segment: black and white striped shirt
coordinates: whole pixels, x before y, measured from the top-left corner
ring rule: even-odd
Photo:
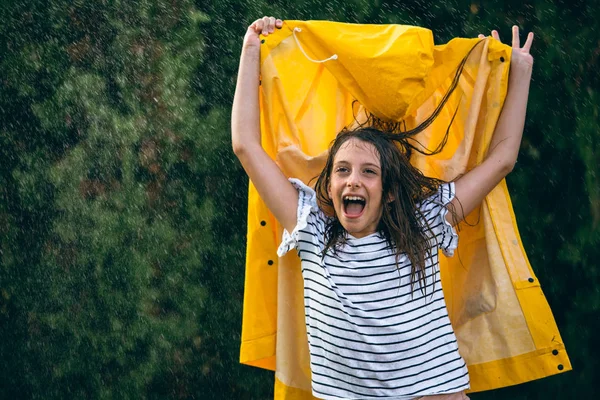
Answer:
[[[469,377],[466,365],[458,351],[457,341],[450,323],[441,286],[438,261],[438,247],[450,257],[457,245],[457,232],[444,220],[447,210],[445,206],[454,196],[454,183],[443,184],[435,195],[421,203],[419,207],[432,230],[431,247],[426,259],[426,289],[424,294],[417,282],[411,291],[411,265],[407,256],[402,254],[396,266],[395,252],[378,232],[359,239],[348,235],[346,244],[334,252],[330,251],[323,257],[325,225],[328,217],[317,207],[315,192],[299,180],[289,179],[299,192],[298,217],[297,226],[291,234],[285,232],[278,252],[280,256],[296,247],[301,260],[304,289],[304,298],[312,377],[313,396],[323,399],[410,399],[421,396],[463,391],[469,387]]]

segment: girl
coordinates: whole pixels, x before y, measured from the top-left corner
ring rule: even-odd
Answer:
[[[321,399],[417,399],[461,399],[469,385],[468,371],[460,355],[444,301],[438,270],[438,248],[450,257],[457,245],[457,236],[453,226],[461,222],[512,169],[516,161],[522,135],[533,60],[529,52],[534,36],[530,33],[524,46],[520,48],[518,27],[513,27],[512,55],[508,94],[485,161],[455,181],[447,183],[424,176],[410,164],[406,146],[395,135],[370,127],[342,131],[331,146],[325,168],[318,178],[314,190],[297,180],[286,178],[276,164],[261,147],[258,98],[260,47],[260,34],[267,35],[283,25],[281,20],[265,17],[251,24],[245,35],[232,114],[232,142],[234,151],[264,201],[285,230],[279,255],[296,248],[301,259],[304,283],[306,322],[309,344],[313,394]],[[498,33],[493,31],[492,36],[498,40]]]

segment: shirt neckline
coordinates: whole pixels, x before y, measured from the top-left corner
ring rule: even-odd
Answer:
[[[358,242],[375,237],[382,238],[384,237],[379,233],[381,232],[375,232],[361,238],[357,238],[350,234],[351,233],[346,232],[347,238],[348,240],[352,240],[353,241]]]

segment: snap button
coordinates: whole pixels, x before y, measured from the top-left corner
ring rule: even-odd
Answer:
[[[528,280],[531,284],[532,282],[533,284],[534,280],[533,278],[529,278]]]
[[[266,225],[266,221],[262,220],[260,223],[261,226],[265,226]]]
[[[500,57],[500,61],[503,62],[505,61],[504,57]]]
[[[558,349],[557,351],[556,349],[552,351],[552,354],[556,356],[557,354],[558,356]]]
[[[561,372],[564,368],[562,364],[559,364],[558,366],[558,370],[561,370]]]
[[[274,262],[272,260],[268,260],[268,265],[273,265]]]

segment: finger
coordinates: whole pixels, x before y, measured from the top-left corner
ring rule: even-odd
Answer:
[[[263,28],[263,20],[261,19],[257,19],[259,20],[254,21],[250,27],[252,29],[258,34],[260,34]]]
[[[495,39],[500,41],[499,35],[497,30],[492,30],[492,37]]]
[[[523,47],[523,51],[527,53],[530,53],[530,51],[534,37],[534,33],[532,32],[530,32],[527,37],[527,39]]]
[[[480,39],[485,39],[485,35],[481,34],[479,34],[478,37]]]
[[[280,19],[276,19],[275,23],[275,27],[279,29],[281,29],[283,25],[283,21]]]
[[[273,17],[269,17],[269,25],[268,29],[269,33],[273,33],[275,28],[275,23],[276,19]]]
[[[268,31],[269,21],[270,23],[269,17],[266,17],[266,16],[262,18],[263,25],[262,28],[262,35],[266,36],[268,35]]]
[[[512,47],[518,49],[520,48],[519,29],[517,25],[514,25],[512,28]]]

